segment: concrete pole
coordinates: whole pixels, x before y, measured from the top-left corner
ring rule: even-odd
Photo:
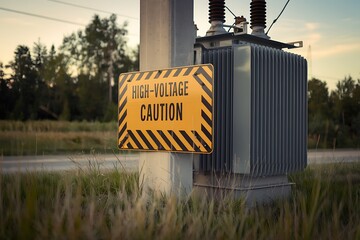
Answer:
[[[187,66],[193,64],[193,48],[195,41],[195,29],[193,21],[193,0],[140,0],[140,71],[144,71],[175,67],[178,66]],[[192,192],[193,176],[193,161],[196,155],[185,153],[147,152],[142,152],[140,155],[139,167],[140,177],[140,182],[143,186],[146,192],[150,189],[164,193],[168,195],[173,194],[180,196]]]

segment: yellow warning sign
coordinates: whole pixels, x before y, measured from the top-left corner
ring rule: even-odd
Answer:
[[[120,75],[119,80],[118,115],[118,147],[121,149],[163,151],[188,152],[199,153],[211,153],[213,148],[213,80],[214,70],[211,64],[199,65],[184,67],[151,71],[126,73]]]

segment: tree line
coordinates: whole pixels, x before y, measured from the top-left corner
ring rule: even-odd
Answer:
[[[39,41],[34,43],[32,49],[24,45],[19,45],[14,52],[14,59],[6,65],[0,63],[0,119],[27,120],[49,119],[60,120],[83,120],[114,121],[117,117],[117,95],[118,83],[117,78],[121,73],[139,70],[139,49],[128,50],[126,39],[126,23],[119,26],[116,21],[116,14],[104,19],[95,15],[85,29],[64,37],[61,45],[57,50],[53,45],[49,49]],[[338,147],[359,147],[360,143],[360,79],[354,80],[350,76],[338,81],[335,90],[329,92],[326,82],[314,78],[308,81],[308,123],[309,147],[329,148]],[[11,74],[5,74],[5,69],[10,70]]]
[[[138,70],[138,48],[132,50],[127,48],[126,36],[127,32],[125,23],[119,26],[116,21],[116,14],[106,18],[101,18],[96,14],[84,29],[64,37],[61,45],[57,50],[53,45],[49,49],[39,41],[34,43],[32,49],[24,45],[19,45],[14,52],[14,59],[6,65],[0,62],[0,119],[27,120],[47,119],[62,120],[91,120],[108,121],[116,119],[117,111],[117,78],[121,73]],[[11,74],[5,74],[6,69],[10,70]]]
[[[308,81],[308,125],[309,147],[314,148],[330,148],[345,147],[360,148],[360,78],[356,81],[351,77],[349,76],[340,81],[337,82],[335,90],[329,92],[326,82],[314,78]]]

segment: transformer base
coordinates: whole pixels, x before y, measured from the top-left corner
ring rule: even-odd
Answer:
[[[288,182],[287,175],[259,177],[253,177],[248,175],[236,174],[206,174],[195,171],[194,176],[193,193],[197,196],[213,198],[217,200],[221,200],[225,198],[243,199],[247,207],[253,207],[258,204],[266,204],[280,199],[284,199],[290,197],[291,191],[291,186],[296,184]]]

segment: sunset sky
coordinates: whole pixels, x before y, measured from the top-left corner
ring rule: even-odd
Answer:
[[[330,89],[334,89],[337,81],[349,75],[356,79],[360,79],[360,16],[359,12],[360,6],[360,0],[347,0],[343,1],[333,0],[291,0],[280,19],[274,25],[269,33],[271,39],[283,42],[304,41],[304,48],[290,51],[301,55],[308,59],[309,67],[309,76],[318,78],[327,82]],[[93,15],[97,14],[103,17],[108,17],[110,12],[117,13],[118,23],[128,22],[128,41],[129,47],[134,48],[139,44],[140,0],[131,1],[127,0],[58,0],[0,0],[0,61],[6,64],[13,59],[15,49],[19,44],[27,45],[32,49],[33,43],[39,40],[49,48],[53,43],[57,49],[65,36],[81,29],[90,22]],[[198,35],[203,37],[209,27],[208,18],[208,0],[194,0],[194,22],[199,27]],[[250,0],[225,0],[226,5],[236,14],[245,16],[250,22],[250,12],[249,8]],[[267,0],[267,26],[269,27],[280,12],[287,0]],[[28,14],[36,14],[44,17],[55,18],[64,22],[62,22],[26,15],[13,11],[18,11]],[[232,25],[233,16],[226,10],[226,24]],[[70,6],[64,3],[76,5],[83,7]]]

